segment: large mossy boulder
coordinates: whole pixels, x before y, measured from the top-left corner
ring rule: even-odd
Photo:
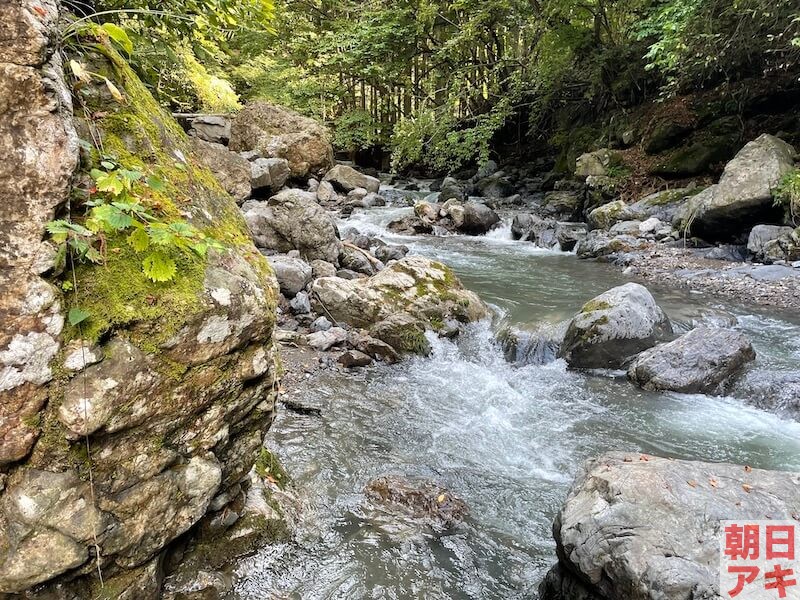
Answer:
[[[718,184],[709,187],[694,197],[687,223],[692,234],[714,241],[726,241],[750,231],[754,223],[781,223],[784,211],[774,203],[773,193],[783,177],[794,168],[795,149],[790,145],[777,137],[765,134],[746,145],[726,166]]]
[[[581,310],[570,322],[562,345],[559,351],[559,357],[564,358],[571,368],[620,368],[632,357],[666,339],[672,334],[672,328],[668,318],[645,286],[633,283],[628,283],[605,292],[586,303]]]
[[[312,302],[316,311],[353,326],[370,329],[373,336],[391,345],[399,352],[426,352],[429,345],[424,337],[424,330],[445,331],[449,324],[468,323],[482,319],[488,315],[488,309],[476,294],[465,289],[450,269],[441,263],[417,256],[410,256],[394,262],[369,279],[348,280],[337,277],[319,278],[311,284]]]
[[[194,155],[200,163],[208,168],[229,194],[233,197],[237,204],[241,204],[251,196],[253,190],[251,184],[251,163],[236,153],[232,152],[226,147],[220,144],[208,142],[198,137],[190,138]]]
[[[59,585],[66,578],[84,591],[93,587],[97,546],[107,589],[118,589],[114,581],[144,573],[151,593],[157,595],[163,552],[169,544],[211,513],[239,514],[242,510],[231,504],[256,459],[273,414],[277,386],[273,335],[277,286],[269,265],[254,246],[236,203],[194,153],[189,139],[170,115],[161,109],[99,28],[81,34],[82,55],[73,57],[95,76],[74,87],[86,109],[75,120],[62,100],[68,97],[53,45],[57,15],[53,2],[24,2],[0,5],[0,19],[17,33],[0,39],[0,69],[20,74],[28,86],[0,84],[0,103],[14,110],[12,133],[0,123],[0,145],[7,160],[0,169],[0,186],[13,173],[22,178],[3,210],[14,225],[4,228],[3,271],[18,277],[4,282],[0,331],[2,448],[0,482],[0,592],[22,592],[38,584]],[[215,243],[205,252],[188,252],[167,243],[160,250],[176,264],[173,280],[154,283],[143,271],[143,255],[122,234],[105,233],[103,264],[76,263],[74,274],[41,257],[45,222],[59,215],[57,205],[68,201],[73,180],[72,219],[81,220],[80,200],[91,185],[88,170],[102,167],[101,160],[142,175],[132,183],[132,192],[156,221],[190,226]],[[80,308],[84,320],[72,326],[65,316],[66,308]],[[74,126],[85,143],[79,166]],[[102,140],[102,150],[90,146],[92,140]],[[51,284],[37,277],[45,272],[52,278]]]
[[[258,151],[264,158],[283,158],[288,160],[292,177],[320,176],[330,169],[333,163],[333,151],[327,129],[312,119],[300,115],[288,109],[263,101],[255,101],[250,103],[233,118],[229,146],[235,152]]]
[[[687,393],[717,394],[725,391],[724,386],[740,373],[746,364],[754,360],[756,356],[750,341],[741,333],[724,328],[698,327],[671,342],[660,345],[645,351],[638,355],[627,371],[629,379],[646,390],[666,390]]]
[[[799,473],[755,469],[742,465],[677,460],[639,454],[609,453],[586,462],[555,520],[553,528],[559,564],[539,589],[541,600],[597,600],[611,598],[631,600],[719,599],[720,549],[724,530],[720,521],[729,520],[747,523],[757,520],[794,521],[800,501]]]

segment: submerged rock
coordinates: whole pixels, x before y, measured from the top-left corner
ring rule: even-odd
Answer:
[[[331,168],[333,161],[333,151],[327,130],[314,120],[302,116],[288,109],[262,101],[255,101],[250,103],[235,116],[232,122],[229,147],[236,152],[257,151],[265,158],[282,158],[288,161],[292,177],[305,177],[311,174],[323,174]]]
[[[645,351],[638,356],[628,370],[629,379],[645,389],[652,390],[668,390],[687,393],[703,393],[712,394],[721,392],[724,384],[740,373],[745,364],[754,360],[756,355],[749,340],[742,334],[732,330],[712,327],[699,327],[673,341]]]
[[[668,338],[672,333],[672,327],[666,315],[646,288],[638,284],[629,283],[610,290],[587,302],[579,313],[570,322],[559,354],[572,368],[621,368],[629,358]]]
[[[400,516],[407,516],[427,522],[438,528],[452,527],[462,522],[469,513],[469,509],[465,502],[448,490],[430,481],[409,479],[398,476],[386,476],[374,479],[368,483],[364,490],[365,495],[371,502],[379,504],[384,510],[395,512]]]
[[[546,579],[539,591],[541,600],[578,600],[616,598],[630,600],[673,600],[719,598],[719,562],[722,531],[720,520],[795,520],[800,502],[800,473],[761,470],[739,465],[676,460],[635,454],[611,453],[586,462],[555,521],[553,529],[560,567]]]

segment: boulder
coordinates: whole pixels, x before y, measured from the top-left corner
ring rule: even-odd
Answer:
[[[409,248],[404,245],[386,245],[377,247],[374,251],[374,254],[376,258],[385,264],[393,260],[399,260],[405,257],[409,252]]]
[[[290,174],[288,160],[277,158],[257,158],[249,163],[250,167],[251,186],[254,191],[266,189],[275,192],[279,191],[284,185],[288,179]]]
[[[366,332],[361,331],[359,332],[351,332],[348,336],[348,342],[350,346],[376,360],[379,360],[389,364],[394,364],[400,360],[400,354],[388,344],[367,334]]]
[[[373,275],[383,268],[382,264],[366,250],[361,248],[344,245],[341,253],[339,259],[340,264],[343,269],[348,269],[369,276]]]
[[[713,241],[724,241],[750,230],[753,222],[778,223],[783,219],[782,209],[774,204],[773,193],[784,175],[794,169],[794,148],[779,138],[765,134],[749,143],[727,164],[718,184],[710,186],[693,198],[690,211],[689,226],[692,234]]]
[[[342,247],[336,226],[330,215],[317,203],[315,194],[295,189],[286,189],[264,202],[248,202],[243,207],[245,219],[257,246],[285,253],[294,250],[299,251],[301,256],[308,261],[318,259],[337,264]]]
[[[784,416],[789,419],[800,421],[800,371],[778,372],[772,371],[766,374],[760,370],[753,370],[740,380],[736,382],[735,387],[731,390],[730,395],[741,399],[763,410],[767,410]]]
[[[249,162],[236,153],[232,152],[222,145],[205,141],[198,137],[190,138],[195,157],[211,171],[223,187],[234,199],[240,205],[251,196],[252,191],[251,182],[251,167]]]
[[[414,216],[412,217],[406,217],[392,221],[387,226],[387,230],[403,235],[433,234],[433,226],[419,217]]]
[[[775,239],[765,243],[763,250],[763,261],[767,263],[772,263],[783,262],[794,263],[800,260],[800,228],[799,228],[782,235]]]
[[[607,148],[603,148],[595,151],[583,154],[577,158],[576,163],[575,176],[581,178],[586,178],[590,176],[604,176],[608,175],[609,168],[620,160],[619,154]]]
[[[668,178],[682,178],[701,174],[707,171],[714,165],[730,158],[735,151],[739,140],[738,136],[723,136],[694,143],[686,147],[678,149],[666,160],[655,165],[651,170],[652,174]]]
[[[371,335],[387,343],[400,352],[427,350],[428,346],[423,333],[426,329],[437,330],[448,320],[466,323],[484,318],[488,313],[486,306],[474,293],[466,291],[450,269],[440,263],[416,256],[412,256],[393,262],[376,275],[367,279],[348,280],[338,277],[317,279],[312,285],[312,301],[316,312],[330,316],[338,322],[371,330]]]
[[[466,198],[462,185],[452,177],[446,177],[441,186],[439,200],[441,202],[445,202],[452,199],[462,203]]]
[[[347,333],[342,327],[331,327],[331,328],[313,333],[306,336],[306,343],[312,348],[319,351],[326,351],[335,346],[340,345],[347,341]]]
[[[309,261],[312,269],[313,278],[328,277],[335,277],[337,269],[335,265],[323,260],[316,259]]]
[[[307,292],[303,291],[299,291],[290,301],[289,304],[291,310],[294,315],[306,315],[311,313],[311,306],[309,297]]]
[[[565,359],[571,368],[622,368],[629,358],[649,348],[671,336],[672,328],[668,318],[647,289],[637,283],[628,283],[605,292],[586,303],[578,314],[570,321],[564,341],[559,351],[559,357]]]
[[[641,232],[641,227],[642,223],[639,221],[621,221],[616,223],[610,228],[609,233],[612,236],[627,236],[638,237]]]
[[[505,198],[511,196],[514,192],[514,187],[510,180],[505,175],[501,170],[478,181],[475,185],[475,187],[481,197],[490,198]]]
[[[312,279],[312,266],[300,258],[295,258],[284,255],[275,255],[268,257],[270,264],[275,272],[280,288],[281,293],[288,298],[292,298],[299,292],[305,289]]]
[[[333,163],[333,151],[327,130],[314,120],[302,116],[288,109],[262,101],[255,101],[250,103],[235,116],[231,126],[230,149],[237,152],[258,151],[264,158],[282,158],[288,161],[291,176],[301,178],[310,175],[321,175],[330,169]]]
[[[610,233],[598,230],[595,230],[588,233],[588,235],[578,240],[575,248],[576,254],[579,259],[602,258],[633,251],[644,247],[648,244],[646,240],[636,237],[628,235],[611,235]]]
[[[484,204],[476,202],[468,202],[463,205],[463,209],[457,219],[453,217],[454,224],[457,231],[469,235],[483,235],[492,229],[500,222],[500,218],[494,210]]]
[[[793,228],[773,225],[756,225],[751,231],[748,238],[747,249],[754,258],[760,261],[764,262],[766,252],[766,248],[769,243],[793,232]]]
[[[646,138],[644,146],[646,154],[655,155],[674,147],[687,137],[693,130],[692,126],[674,122],[674,120],[657,124]]]
[[[568,221],[573,219],[580,214],[583,199],[580,193],[574,191],[564,190],[562,191],[552,191],[545,194],[543,206],[544,213],[548,216],[561,220]]]
[[[556,240],[559,246],[562,251],[570,252],[574,250],[579,242],[587,237],[588,231],[587,224],[583,223],[567,222],[558,222],[555,231]]]
[[[620,211],[612,215],[616,220],[634,220],[645,221],[650,218],[656,218],[667,224],[676,226],[686,219],[690,197],[700,190],[686,188],[680,188],[672,190],[665,190],[651,194],[630,205],[622,205]]]
[[[318,184],[316,191],[317,200],[322,203],[332,203],[338,201],[338,196],[332,184],[328,181],[323,181]]]
[[[229,142],[231,130],[231,121],[229,117],[218,115],[199,115],[192,118],[189,126],[188,133],[192,136],[204,141],[227,146]]]
[[[796,520],[800,497],[797,473],[761,470],[739,465],[678,460],[636,454],[610,453],[586,462],[555,520],[553,528],[560,568],[555,575],[546,579],[539,591],[541,600],[579,600],[615,598],[630,600],[720,599],[720,550],[724,531],[720,521]]]
[[[366,190],[365,195],[370,192],[374,193],[378,193],[380,188],[380,182],[377,178],[366,175],[349,166],[339,164],[335,166],[326,173],[323,181],[327,181],[333,184],[335,188],[343,192],[348,193],[359,188]]]
[[[556,232],[557,226],[557,222],[549,219],[543,219],[533,214],[524,213],[515,215],[511,227],[512,237],[517,240],[530,241],[540,247],[550,249],[558,244]]]
[[[631,365],[628,371],[628,378],[641,387],[648,390],[669,390],[678,392],[711,394],[724,392],[724,385],[740,373],[744,366],[755,359],[755,353],[749,340],[741,333],[728,329],[709,327],[698,327],[671,342],[663,344],[642,352]]]
[[[355,368],[369,366],[374,361],[370,356],[357,350],[348,350],[337,358],[337,362],[346,368]]]
[[[616,200],[596,208],[589,213],[587,217],[587,223],[590,230],[601,229],[606,230],[611,228],[617,221],[625,220],[622,213],[627,209],[627,204],[621,200]]]

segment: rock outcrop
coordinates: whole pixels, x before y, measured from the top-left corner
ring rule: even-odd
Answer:
[[[727,164],[718,184],[709,187],[694,197],[688,218],[688,225],[693,234],[714,241],[728,239],[749,231],[753,223],[780,223],[783,218],[783,210],[775,206],[773,191],[779,184],[783,176],[793,169],[795,152],[794,148],[782,140],[765,133],[749,143]]]
[[[336,165],[326,173],[323,181],[331,183],[336,188],[347,193],[359,188],[366,190],[369,193],[378,193],[380,188],[380,181],[376,178],[364,174],[347,165]]]
[[[500,218],[494,210],[485,204],[473,201],[462,203],[451,198],[443,203],[423,201],[416,204],[414,208],[416,217],[429,227],[437,226],[449,231],[470,235],[483,235],[492,229],[500,222]]]
[[[2,211],[0,367],[0,592],[21,592],[36,585],[83,581],[81,591],[92,588],[98,560],[108,589],[131,589],[129,597],[157,597],[165,548],[176,538],[205,520],[215,521],[224,510],[228,524],[240,516],[243,484],[255,460],[272,417],[277,388],[273,338],[277,289],[269,264],[254,248],[236,204],[194,154],[189,140],[171,116],[162,111],[99,28],[84,32],[86,47],[100,43],[102,51],[84,53],[87,69],[113,82],[125,102],[116,102],[101,77],[82,85],[81,94],[93,121],[72,118],[61,68],[49,40],[57,39],[55,3],[21,1],[0,5],[0,20],[15,34],[0,37],[0,102],[14,115],[0,123],[0,141],[5,159],[0,167],[0,190],[6,203]],[[101,135],[105,154],[124,167],[141,172],[141,186],[151,176],[162,183],[141,200],[158,217],[178,215],[216,243],[204,253],[174,252],[177,270],[172,281],[154,284],[142,271],[142,257],[122,236],[107,235],[105,265],[77,264],[74,272],[59,272],[43,229],[70,195],[72,184],[89,186],[87,173],[78,170],[78,147],[73,122],[82,138],[91,140],[90,125]],[[79,306],[85,316],[79,325],[65,323],[65,308]],[[87,150],[81,168],[99,165],[100,152]],[[46,273],[58,287],[40,277]]]
[[[587,302],[579,313],[570,322],[559,354],[572,368],[620,368],[632,357],[669,337],[673,331],[668,318],[647,289],[639,284],[629,283],[610,290]]]
[[[330,169],[333,163],[333,152],[327,130],[317,122],[287,109],[262,101],[250,102],[232,121],[229,148],[235,152],[258,151],[264,158],[283,158],[288,160],[292,177],[305,177],[309,175],[321,175]]]
[[[539,591],[541,600],[597,600],[609,598],[632,600],[679,600],[721,597],[719,586],[719,562],[723,520],[796,520],[797,507],[800,503],[800,474],[756,469],[739,465],[685,461],[633,454],[611,453],[586,462],[553,526],[560,565],[546,578]]]
[[[239,206],[252,195],[251,178],[251,164],[238,154],[230,151],[223,145],[205,141],[197,137],[191,137],[192,149],[197,160],[211,171],[220,183],[233,198]]]
[[[744,366],[755,359],[755,353],[751,344],[745,336],[733,330],[710,327],[699,327],[673,341],[642,352],[629,367],[628,376],[631,381],[647,390],[669,390],[678,392],[715,394],[724,391],[722,386],[740,373]]]

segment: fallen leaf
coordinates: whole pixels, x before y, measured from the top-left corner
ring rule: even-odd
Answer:
[[[633,459],[629,457],[625,457],[623,460],[623,462],[629,463],[633,461]]]
[[[82,64],[74,60],[70,60],[70,68],[75,77],[84,83],[91,83],[91,76]]]
[[[445,503],[443,502],[447,499],[446,498],[445,494],[440,494],[437,499],[437,502],[440,504]]]
[[[122,94],[119,90],[110,80],[106,78],[105,81],[106,86],[114,99],[121,103],[124,103],[124,98]]]
[[[752,489],[752,486],[748,484],[743,484],[742,487],[745,492],[750,493]]]
[[[710,479],[709,480],[709,484],[712,486],[710,487],[717,488],[718,486],[718,481],[712,478]]]
[[[752,467],[751,467],[748,465],[747,464],[744,468],[745,472],[749,472],[748,473],[752,471]]]
[[[642,461],[649,462],[649,457],[648,457],[645,455],[640,455],[639,460]]]
[[[33,10],[41,17],[45,17],[47,14],[46,10],[40,6],[33,6]]]
[[[695,488],[697,487],[697,482],[694,480],[688,480],[687,483],[690,487]]]

